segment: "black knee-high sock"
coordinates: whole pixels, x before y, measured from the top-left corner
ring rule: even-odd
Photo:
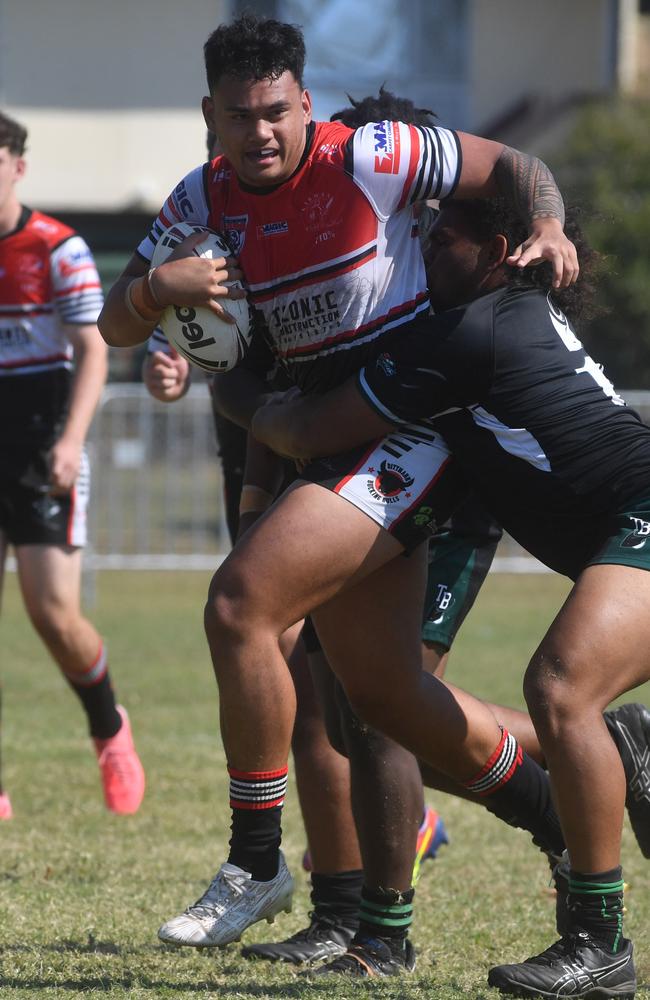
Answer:
[[[90,735],[96,739],[107,739],[115,735],[122,727],[122,719],[116,708],[115,698],[108,670],[106,648],[102,642],[98,656],[85,672],[78,674],[64,674],[68,683],[80,700],[87,715]]]
[[[479,773],[464,785],[468,790],[485,797],[487,809],[510,825],[525,829],[532,833],[535,844],[547,852],[557,856],[562,854],[565,844],[558,817],[552,802],[549,775],[535,761],[524,752],[515,739],[507,730],[502,729],[502,737],[494,752]]]
[[[286,790],[288,768],[284,768],[271,771],[257,772],[240,771],[229,767],[230,783],[230,804],[232,811],[232,818],[229,863],[250,872],[254,881],[271,881],[278,873],[282,807]]]

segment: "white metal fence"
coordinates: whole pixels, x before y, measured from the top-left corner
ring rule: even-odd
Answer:
[[[92,493],[90,509],[90,543],[85,560],[86,570],[107,569],[214,569],[229,550],[220,472],[209,394],[206,385],[194,385],[182,400],[168,405],[155,402],[140,384],[113,384],[106,387],[93,427],[89,446],[92,468]],[[494,566],[495,571],[542,572],[546,569],[511,540],[503,539]],[[622,393],[646,421],[650,422],[650,391]]]
[[[185,397],[173,404],[161,404],[152,399],[141,384],[111,384],[106,388],[94,422],[89,446],[92,470],[92,492],[90,512],[90,544],[86,559],[88,568],[171,569],[213,569],[230,548],[222,500],[221,474],[208,390],[205,385],[193,385]]]

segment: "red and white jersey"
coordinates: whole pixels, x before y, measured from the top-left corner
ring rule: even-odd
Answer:
[[[420,200],[451,196],[457,184],[462,164],[457,134],[447,129],[384,121],[353,130],[339,123],[313,123],[307,129],[307,146],[300,164],[290,179],[274,189],[244,188],[223,155],[189,173],[173,191],[138,252],[148,262],[162,230],[181,220],[209,226],[226,234],[245,274],[251,304],[262,312],[274,354],[300,388],[323,390],[342,381],[377,350],[379,337],[402,326],[429,308],[425,274],[411,205]]]
[[[0,377],[16,376],[72,367],[72,348],[63,324],[83,325],[96,323],[103,301],[100,281],[92,255],[85,241],[70,228],[59,221],[36,211],[24,208],[17,229],[0,239]]]

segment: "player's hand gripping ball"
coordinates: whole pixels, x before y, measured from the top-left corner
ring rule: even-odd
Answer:
[[[242,359],[249,345],[252,333],[248,301],[244,298],[235,300],[225,298],[219,300],[223,308],[235,319],[235,323],[228,323],[206,307],[183,305],[168,306],[162,315],[159,325],[172,346],[186,359],[203,370],[213,374],[225,373],[235,367]],[[215,259],[231,256],[231,251],[223,235],[206,227],[183,222],[175,224],[164,231],[155,248],[151,263],[152,267],[162,264],[183,240],[197,232],[204,232],[207,238],[195,247],[192,253],[201,258]],[[234,287],[241,287],[240,282],[231,282]]]

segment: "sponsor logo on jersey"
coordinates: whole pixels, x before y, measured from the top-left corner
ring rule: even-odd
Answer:
[[[385,121],[374,124],[374,144],[375,160],[374,169],[376,173],[395,174],[399,173],[400,157],[400,142],[399,123]]]
[[[640,549],[644,547],[650,535],[650,522],[644,520],[630,515],[630,520],[634,526],[632,531],[622,540],[620,547],[636,549]]]
[[[373,466],[367,469],[374,477],[367,480],[367,488],[372,497],[387,504],[392,504],[398,502],[403,492],[407,499],[412,495],[408,491],[414,482],[414,478],[402,467],[396,463],[384,459],[377,472]]]
[[[239,256],[243,250],[245,242],[245,238],[248,221],[248,214],[236,216],[223,216],[221,228],[225,235],[234,255]]]
[[[333,155],[337,151],[339,147],[339,143],[338,142],[334,143],[326,143],[322,144],[319,148],[319,152],[325,155]]]
[[[340,313],[334,290],[331,289],[323,292],[293,299],[282,306],[273,308],[270,318],[270,324],[281,333],[283,342],[290,336],[296,342],[306,339],[313,339],[308,335],[315,332],[320,338],[326,330],[340,326]]]
[[[44,220],[37,219],[32,222],[33,228],[46,232],[56,232],[58,228],[56,224],[50,223]]]
[[[61,277],[65,278],[70,277],[85,270],[94,263],[89,251],[80,251],[71,255],[66,259],[61,260],[58,267]]]
[[[276,222],[266,223],[257,227],[257,235],[258,239],[273,236],[286,234],[289,230],[289,226],[288,221]]]
[[[188,195],[186,185],[185,178],[176,186],[174,193],[178,207],[182,215],[189,216],[193,214],[193,208],[192,203]]]

